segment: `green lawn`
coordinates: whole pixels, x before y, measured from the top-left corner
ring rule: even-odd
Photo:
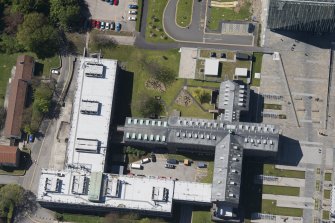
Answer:
[[[228,21],[245,20],[249,20],[251,16],[251,15],[250,11],[251,3],[247,2],[241,7],[239,12],[237,14],[232,8],[228,8],[212,7],[211,8],[208,12],[209,13],[208,20],[209,20],[207,24],[208,28],[212,30],[217,30],[219,27],[219,23],[223,20]]]
[[[192,223],[212,223],[211,218],[211,212],[209,211],[193,211],[192,214]]]
[[[278,104],[264,104],[264,109],[267,109],[280,110],[282,109],[282,105]]]
[[[102,217],[91,215],[72,214],[68,213],[64,213],[62,214],[63,218],[63,221],[68,222],[88,223],[104,223],[104,217]]]
[[[195,88],[196,87],[188,87],[187,89],[188,91],[196,100],[203,108],[208,110],[213,109],[214,109],[214,105],[209,103],[205,103],[201,104],[200,100],[197,93],[195,92],[199,90],[204,91],[208,94],[211,95],[212,91],[212,90],[207,89],[199,87]]]
[[[213,119],[213,115],[212,114],[208,112],[204,112],[195,102],[189,106],[183,106],[178,104],[174,104],[171,108],[170,111],[173,111],[171,110],[176,109],[180,111],[182,116],[200,118],[209,119]]]
[[[234,78],[235,73],[235,69],[238,68],[247,68],[249,71],[251,63],[250,61],[242,61],[238,60],[235,62],[222,62],[222,72],[221,76],[226,75],[228,76],[230,80]]]
[[[163,23],[163,15],[164,9],[168,1],[169,0],[149,0],[148,3],[148,14],[146,19],[147,23],[146,28],[146,32],[145,37],[148,42],[171,42],[174,40],[170,39],[164,32],[163,27],[162,21]],[[150,36],[150,32],[154,34],[154,36]]]
[[[276,201],[274,200],[269,200],[263,199],[262,202],[262,213],[277,215],[291,216],[296,217],[302,217],[303,213],[303,209],[296,208],[278,207],[276,205]]]
[[[42,75],[46,76],[50,75],[50,69],[59,66],[59,58],[60,57],[56,56],[49,58],[43,59],[37,59],[35,54],[27,52],[26,53],[6,54],[0,54],[0,104],[3,105],[5,97],[6,90],[7,84],[11,74],[11,70],[12,68],[16,63],[17,56],[23,54],[34,56],[36,62],[42,64],[42,66],[37,66],[36,68],[36,72],[38,75]]]
[[[324,199],[330,199],[331,195],[331,190],[324,190],[324,196],[323,194]]]
[[[251,85],[254,86],[260,86],[260,79],[256,79],[255,77],[255,73],[261,73],[262,60],[263,54],[264,53],[259,53],[255,52],[257,53],[253,53],[254,60],[252,66],[252,80]]]
[[[323,210],[322,217],[324,220],[329,220],[330,218],[330,212],[325,210]]]
[[[160,96],[165,103],[166,106],[172,105],[167,112],[171,111],[175,108],[182,111],[182,115],[186,116],[193,115],[191,116],[210,118],[210,114],[202,111],[197,105],[192,105],[188,107],[178,105],[173,103],[173,101],[183,86],[184,80],[177,80],[170,86],[168,86],[165,92],[161,92],[146,88],[145,83],[150,77],[150,75],[145,68],[143,64],[144,57],[147,62],[152,62],[154,61],[162,66],[170,68],[173,72],[177,73],[179,69],[179,65],[180,55],[177,50],[158,51],[154,50],[145,50],[129,46],[117,46],[112,49],[102,49],[105,58],[110,58],[119,60],[119,62],[123,64],[125,70],[133,74],[132,86],[131,115],[135,117],[140,117],[142,116],[139,109],[139,102],[146,96]],[[131,88],[131,83],[128,84]]]
[[[137,13],[136,27],[136,31],[140,32],[141,25],[142,15],[143,7],[142,9],[143,4],[143,0],[138,0],[137,4],[138,6],[138,11],[137,9],[138,15]]]
[[[188,81],[187,79],[187,85],[194,86],[205,87],[218,88],[220,87],[220,83],[218,82],[211,82],[207,81],[193,80],[189,79]]]
[[[293,187],[281,186],[263,185],[263,191],[262,189],[263,194],[271,194],[280,195],[295,196],[299,196],[300,190],[300,188],[298,187]]]
[[[208,162],[207,170],[207,174],[206,177],[205,177],[201,179],[201,183],[212,183],[213,179],[214,163],[214,161],[209,161],[211,162]]]
[[[294,178],[305,179],[305,172],[303,171],[289,170],[279,169],[275,168],[275,165],[273,164],[264,164],[263,169],[263,173],[264,175],[268,175],[282,177]]]
[[[178,1],[176,17],[176,22],[179,26],[183,27],[187,27],[191,23],[192,15],[193,0],[180,0]]]
[[[324,176],[325,181],[332,181],[332,174],[330,173],[325,173],[325,178]]]

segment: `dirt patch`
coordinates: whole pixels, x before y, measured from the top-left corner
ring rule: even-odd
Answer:
[[[192,98],[186,91],[182,90],[178,96],[175,102],[180,105],[185,106],[189,106],[193,104],[193,100]]]
[[[166,91],[166,89],[165,85],[161,82],[152,78],[148,79],[145,83],[145,87],[148,89],[151,89],[161,92],[161,93]]]
[[[256,21],[261,21],[262,7],[262,2],[259,0],[252,0],[251,2],[252,4],[251,11],[252,9],[251,13],[252,11],[252,16],[254,17]]]

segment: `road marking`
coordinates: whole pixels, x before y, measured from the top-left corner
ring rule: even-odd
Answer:
[[[299,140],[300,144],[311,145],[323,145],[323,143],[317,142],[304,141],[300,141]]]
[[[305,93],[299,92],[292,92],[293,95],[308,96],[316,96],[316,94]]]
[[[325,79],[321,79],[309,78],[295,77],[292,79],[295,80],[305,81],[314,82],[323,82],[328,80]]]

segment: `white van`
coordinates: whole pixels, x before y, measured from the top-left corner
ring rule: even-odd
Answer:
[[[144,167],[140,164],[134,163],[133,162],[130,166],[131,169],[138,169],[142,170],[143,168]]]
[[[143,164],[151,162],[150,158],[145,158],[141,160],[141,164]]]

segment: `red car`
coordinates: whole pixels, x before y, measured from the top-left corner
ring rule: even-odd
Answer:
[[[100,29],[101,23],[100,21],[96,21],[96,26],[94,26],[98,29]]]
[[[118,0],[114,0],[114,5],[116,5],[116,7],[119,3],[119,1]]]
[[[96,25],[97,21],[95,20],[91,20],[91,28],[96,28]]]

